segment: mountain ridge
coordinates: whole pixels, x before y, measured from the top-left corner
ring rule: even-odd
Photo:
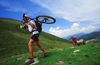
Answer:
[[[84,39],[86,41],[87,40],[96,39],[100,38],[100,31],[94,31],[96,32],[92,32],[88,34],[86,34],[78,38],[79,39]]]
[[[3,52],[1,53],[0,54],[0,59],[8,57],[15,55],[23,54],[28,53],[29,53],[28,47],[28,43],[31,36],[29,32],[28,32],[24,29],[20,29],[20,24],[23,24],[19,21],[14,19],[6,18],[0,18],[0,52]],[[44,48],[45,50],[54,49],[64,48],[71,47],[72,45],[70,41],[57,37],[48,33],[42,31],[40,34],[39,38],[40,42],[40,43]],[[33,47],[35,53],[36,51],[40,50],[34,42]]]
[[[84,39],[84,38],[81,37],[84,37],[84,35],[88,35],[88,34],[95,33],[95,32],[99,32],[100,31],[100,28],[94,31],[89,33],[83,33],[82,31],[81,33],[75,34],[63,39],[67,39],[67,40],[70,39],[70,37],[74,36],[74,37],[77,37],[77,40]],[[90,40],[90,39],[87,39],[85,38],[85,40]],[[95,36],[94,38],[96,38]],[[97,38],[99,38],[98,36]],[[91,38],[92,39],[92,38]],[[71,41],[71,40],[70,41]]]

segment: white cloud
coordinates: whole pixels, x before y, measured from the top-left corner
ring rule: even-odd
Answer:
[[[87,27],[82,27],[84,28],[80,29],[80,32],[88,33],[93,31],[99,28],[100,28],[99,26],[91,26],[91,25]]]
[[[70,27],[73,28],[77,28],[80,24],[79,23],[75,23]]]
[[[99,23],[100,17],[100,0],[30,0],[30,1],[38,3],[38,5],[39,5],[46,8],[51,11],[52,15],[65,19],[71,21],[85,21],[89,20],[93,22],[97,21],[95,22],[98,23]]]
[[[66,19],[64,20],[69,20],[71,22],[76,22],[74,21],[78,22],[85,21],[89,21],[88,27],[85,27],[79,28],[81,27],[80,24],[81,23],[75,23],[70,27],[72,28],[66,29],[60,29],[60,27],[56,27],[56,28],[51,27],[49,30],[49,32],[57,36],[61,37],[65,37],[81,32],[88,33],[93,31],[99,28],[100,28],[99,26],[95,26],[92,24],[99,24],[100,26],[100,0],[30,0],[31,2],[35,2],[39,5],[43,7],[48,9],[52,15],[56,17]]]
[[[57,27],[55,28],[51,27],[49,30],[50,33],[59,37],[67,37],[74,34],[81,33],[79,32],[87,33],[91,32],[99,28],[100,28],[99,26],[91,26],[91,25],[87,27],[79,28],[80,23],[79,25],[79,23],[74,23],[71,27],[70,29],[62,29],[64,30],[58,29],[61,27]]]
[[[61,28],[59,27],[55,28],[57,29]]]

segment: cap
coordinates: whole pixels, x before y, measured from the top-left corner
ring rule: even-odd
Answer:
[[[29,17],[27,15],[26,16],[24,12],[23,17],[25,17],[28,21]]]

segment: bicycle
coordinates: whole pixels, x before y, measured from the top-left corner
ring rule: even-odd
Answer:
[[[34,18],[29,18],[30,20],[34,20],[40,23],[42,23],[51,24],[56,22],[56,19],[50,16],[44,15],[39,15]],[[26,13],[22,14],[25,15],[25,14]],[[25,24],[23,21],[22,22]]]
[[[51,24],[56,22],[55,18],[54,18],[50,16],[42,15],[37,16],[35,19],[37,19],[35,20],[41,23]]]
[[[40,23],[42,26],[42,23],[51,24],[56,22],[56,19],[50,16],[44,15],[39,15],[34,18],[29,18],[29,20],[34,20],[36,22]],[[25,23],[23,20],[20,22],[24,23],[20,25],[20,28],[23,28],[23,26]],[[25,14],[24,12],[23,17]]]

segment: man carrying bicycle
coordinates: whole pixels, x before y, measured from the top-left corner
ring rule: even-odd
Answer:
[[[35,42],[39,48],[43,51],[44,54],[41,58],[47,57],[48,56],[43,48],[40,43],[38,38],[39,36],[39,31],[37,31],[37,27],[35,22],[33,21],[35,20],[29,20],[29,17],[27,15],[23,14],[23,21],[26,23],[28,23],[28,28],[26,28],[25,24],[24,27],[28,32],[31,32],[31,38],[28,44],[29,51],[30,53],[30,57],[27,61],[26,63],[25,61],[25,65],[33,63],[32,64],[38,63],[35,61],[34,62],[33,51],[32,44]]]

